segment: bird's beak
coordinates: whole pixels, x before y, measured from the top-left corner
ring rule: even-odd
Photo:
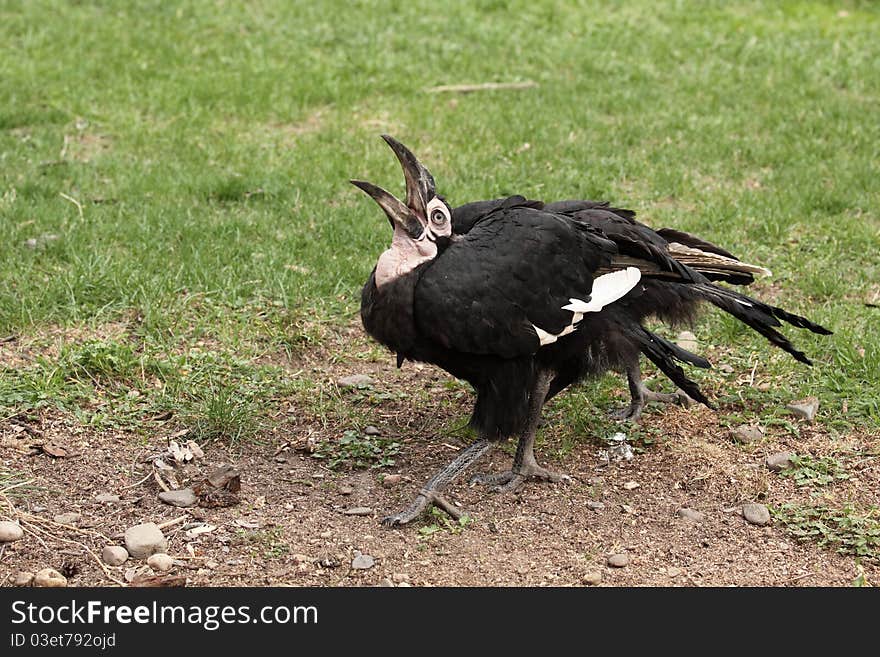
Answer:
[[[394,152],[402,167],[406,183],[406,205],[420,217],[427,221],[427,205],[436,195],[434,176],[418,160],[410,150],[400,142],[389,135],[383,133],[382,137]]]
[[[365,192],[378,203],[389,219],[393,229],[402,228],[412,240],[419,240],[425,234],[424,225],[408,206],[387,191],[369,182],[357,180],[351,180],[350,182]]]

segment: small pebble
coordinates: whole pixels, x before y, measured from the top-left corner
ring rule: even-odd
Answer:
[[[390,475],[385,475],[382,481],[382,485],[385,487],[392,487],[397,485],[401,483],[402,479],[402,475],[398,474],[388,474]]]
[[[0,543],[18,541],[24,536],[24,532],[20,525],[11,521],[0,521]]]
[[[749,425],[742,425],[731,430],[730,435],[733,440],[742,444],[747,444],[756,442],[762,440],[764,436],[764,432],[760,427]]]
[[[390,579],[386,578],[384,578],[376,585],[379,587],[394,587],[395,585]]]
[[[408,574],[402,573],[393,573],[392,576],[392,581],[396,583],[400,583],[409,582],[410,578]]]
[[[598,512],[605,509],[605,503],[598,501],[587,501],[586,506],[592,510]]]
[[[744,504],[742,508],[744,518],[750,523],[755,525],[762,526],[770,524],[771,518],[769,511],[764,504]]]
[[[129,557],[129,553],[124,547],[118,546],[106,546],[102,551],[102,559],[105,564],[112,566],[119,566],[126,562]]]
[[[364,430],[365,435],[370,436],[376,436],[381,435],[381,431],[376,427],[371,425],[367,425]]]
[[[690,508],[684,507],[679,509],[676,513],[677,516],[696,522],[702,522],[704,519],[706,515],[701,512]]]
[[[186,488],[177,490],[165,491],[160,492],[158,496],[161,501],[167,504],[178,507],[185,508],[195,506],[197,502],[197,498],[192,488]]]
[[[676,344],[683,349],[685,349],[692,352],[698,349],[699,345],[696,337],[691,331],[681,331],[676,338]]]
[[[75,526],[81,518],[81,514],[74,512],[69,512],[65,513],[59,514],[53,517],[54,522],[59,524],[66,525]]]
[[[634,481],[630,481],[623,484],[623,488],[626,490],[633,490],[640,487],[640,484]]]
[[[593,570],[595,571],[590,571],[585,574],[582,579],[582,584],[590,586],[595,586],[601,583],[603,578],[602,572],[598,570]]]
[[[168,547],[168,543],[161,531],[155,523],[149,522],[129,528],[125,533],[124,537],[126,549],[132,557],[142,559],[156,553],[162,553],[166,551]]]
[[[790,468],[792,465],[792,460],[795,455],[793,452],[779,452],[767,457],[765,463],[769,470],[777,472]]]
[[[354,493],[354,488],[348,485],[344,485],[339,488],[339,493],[342,495],[350,495]]]
[[[106,493],[101,493],[96,495],[94,499],[100,503],[117,503],[120,501],[120,497],[118,495]]]
[[[726,374],[730,374],[734,372],[734,368],[730,365],[726,363],[721,364],[717,367],[719,371]]]
[[[154,553],[147,560],[147,565],[156,572],[168,572],[174,565],[172,557],[164,553]]]
[[[630,558],[628,554],[624,553],[617,553],[609,556],[607,560],[607,564],[612,567],[617,568],[622,568],[627,566],[630,562]]]
[[[12,582],[12,586],[19,587],[26,587],[31,585],[35,576],[34,573],[27,571],[19,571],[14,575]]]
[[[408,588],[406,587],[411,587],[411,585],[409,582],[405,581],[397,585],[399,587]]]
[[[814,419],[819,407],[818,399],[811,397],[804,400],[797,401],[787,405],[786,408],[791,414],[800,419],[806,420],[808,422],[812,422]]]
[[[67,579],[61,574],[53,568],[46,568],[37,572],[32,581],[32,586],[36,587],[53,588],[61,588],[67,586]]]
[[[360,374],[342,377],[337,380],[337,385],[342,388],[366,388],[374,385],[374,381],[370,376]]]
[[[352,507],[342,512],[346,515],[357,516],[367,516],[372,514],[372,509],[368,507]]]
[[[367,554],[362,554],[358,552],[355,556],[351,563],[351,567],[354,569],[365,570],[373,567],[375,563],[375,558]]]
[[[675,577],[679,576],[682,572],[682,569],[675,567],[671,567],[667,569],[667,575],[670,577]]]

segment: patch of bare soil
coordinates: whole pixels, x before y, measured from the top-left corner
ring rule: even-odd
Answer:
[[[169,475],[181,486],[198,482],[219,464],[232,463],[241,475],[240,503],[228,507],[180,509],[159,502],[153,462],[157,456],[169,462],[168,439],[174,428],[157,423],[151,436],[78,427],[70,417],[47,411],[38,420],[7,420],[0,423],[0,469],[18,473],[32,483],[6,493],[11,509],[0,496],[0,519],[31,518],[25,538],[7,545],[0,556],[0,585],[10,585],[16,573],[52,567],[68,574],[70,586],[105,585],[150,572],[140,559],[103,570],[95,558],[107,543],[122,545],[124,530],[139,523],[179,521],[165,528],[170,554],[177,559],[171,574],[185,576],[189,586],[275,585],[356,586],[407,582],[414,586],[576,586],[600,575],[602,586],[848,586],[862,573],[869,583],[880,581],[880,565],[795,540],[777,523],[761,527],[747,523],[741,513],[743,502],[812,504],[818,500],[791,479],[768,471],[765,456],[788,450],[820,456],[854,448],[877,455],[880,439],[874,435],[830,436],[819,428],[804,428],[800,441],[785,433],[770,433],[761,441],[744,447],[731,441],[713,413],[703,408],[651,409],[644,424],[662,431],[663,440],[630,460],[601,465],[596,442],[585,439],[561,461],[546,464],[573,476],[572,484],[529,484],[517,495],[497,495],[459,480],[449,494],[473,519],[463,530],[434,515],[405,528],[385,529],[378,520],[408,504],[429,475],[451,459],[460,443],[436,433],[445,407],[464,408],[470,401],[438,386],[448,379],[435,369],[366,362],[333,366],[332,374],[368,372],[384,392],[432,391],[428,406],[392,394],[367,410],[370,423],[402,446],[394,468],[334,471],[305,451],[309,437],[340,436],[345,428],[330,420],[299,411],[294,400],[280,407],[281,423],[258,442],[230,447],[217,443],[202,445],[205,454]],[[880,463],[871,456],[849,463],[849,479],[824,487],[818,501],[880,505]],[[499,448],[481,462],[483,469],[497,471],[509,467],[510,456]],[[50,523],[58,513],[81,513],[75,530]],[[62,447],[68,455],[58,458],[30,446],[47,443]],[[374,557],[373,566],[355,570],[351,564],[358,552]],[[628,554],[629,565],[617,568],[607,565],[610,554]],[[705,514],[701,522],[675,515],[683,506]],[[382,483],[381,474],[401,474],[396,484]],[[345,514],[356,506],[371,509],[363,515]],[[192,534],[199,522],[215,529]],[[118,495],[117,502],[102,502],[101,494]],[[547,448],[538,452],[546,463]]]

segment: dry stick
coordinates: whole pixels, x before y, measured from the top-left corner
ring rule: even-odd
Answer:
[[[38,524],[45,524],[66,529],[86,536],[93,537],[97,536],[108,543],[112,543],[115,541],[98,531],[81,529],[72,525],[63,524],[27,513],[21,513],[20,516],[30,522]]]
[[[168,492],[170,491],[170,488],[167,486],[158,473],[158,471],[153,471],[153,476],[157,483],[163,491]]]
[[[161,530],[162,530],[180,523],[188,519],[189,517],[188,515],[184,515],[172,520],[161,523],[156,526]]]
[[[125,490],[139,486],[145,482],[151,477],[153,473],[148,473],[147,475],[137,482],[120,488],[120,490]]]
[[[5,497],[5,493],[16,488],[20,487],[25,486],[35,481],[34,479],[30,479],[19,483],[13,484],[2,489],[0,489],[0,495]]]
[[[534,88],[538,86],[536,82],[529,80],[530,81],[518,82],[496,83],[466,84],[452,85],[444,85],[428,88],[425,91],[429,93],[454,92],[463,93],[468,93],[476,91],[515,90]]]
[[[68,195],[62,192],[59,192],[60,196],[66,200],[72,203],[77,207],[81,222],[84,218],[82,206],[79,201]]]
[[[55,540],[70,544],[76,545],[84,549],[96,562],[104,573],[107,578],[122,587],[127,587],[126,583],[114,577],[110,571],[106,567],[101,560],[87,545],[82,542],[55,536],[44,530],[38,529]]]

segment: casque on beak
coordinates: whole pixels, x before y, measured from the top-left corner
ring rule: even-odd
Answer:
[[[351,180],[350,182],[365,192],[378,203],[388,217],[393,229],[399,225],[413,240],[419,240],[425,236],[425,231],[428,224],[427,205],[435,196],[435,182],[430,172],[424,167],[407,147],[389,135],[381,135],[394,152],[402,167],[406,184],[406,200],[405,204],[384,189],[365,181]]]
[[[401,228],[412,240],[420,240],[425,235],[425,225],[409,207],[385,190],[369,182],[357,180],[350,180],[351,183],[361,189],[377,202],[389,219],[393,229]]]
[[[436,196],[434,178],[428,170],[424,167],[407,147],[389,135],[383,133],[382,137],[391,148],[400,162],[406,182],[406,205],[420,217],[427,221],[427,203]]]

